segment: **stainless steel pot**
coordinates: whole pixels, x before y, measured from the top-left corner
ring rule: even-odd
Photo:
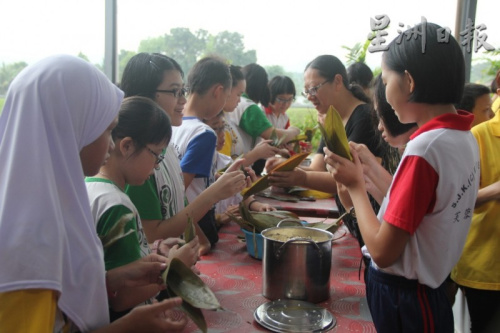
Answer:
[[[302,300],[314,303],[320,302],[329,298],[331,259],[332,252],[331,247],[333,236],[330,232],[318,229],[305,227],[276,227],[261,231],[264,239],[263,260],[263,296],[271,300],[284,299]]]

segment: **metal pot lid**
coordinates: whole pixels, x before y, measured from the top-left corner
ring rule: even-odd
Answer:
[[[331,313],[324,308],[309,302],[304,301],[283,299],[269,302],[261,305],[254,311],[254,318],[259,324],[268,329],[275,332],[325,332],[333,328],[336,324],[336,319]]]

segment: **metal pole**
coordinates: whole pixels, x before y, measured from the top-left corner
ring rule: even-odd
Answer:
[[[455,28],[455,38],[460,44],[462,40],[460,33],[466,29],[467,20],[470,18],[475,26],[475,19],[477,4],[477,0],[457,0],[457,14]],[[470,52],[467,52],[467,45],[462,46],[462,51],[464,55],[465,63],[465,82],[470,82],[471,66],[473,48],[470,49]]]
[[[109,79],[114,83],[116,83],[118,78],[117,53],[117,0],[105,0],[105,45],[104,68],[104,72]]]

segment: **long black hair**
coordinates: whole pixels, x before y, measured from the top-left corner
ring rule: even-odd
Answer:
[[[319,75],[329,82],[333,81],[336,75],[339,74],[341,75],[343,84],[351,93],[354,97],[366,103],[371,103],[371,99],[365,94],[361,86],[357,84],[349,84],[348,78],[345,66],[342,63],[338,58],[332,55],[322,55],[317,57],[312,61],[306,65],[305,71],[310,68],[314,69],[318,71]]]

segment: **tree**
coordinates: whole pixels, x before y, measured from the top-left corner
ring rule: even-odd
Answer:
[[[28,65],[26,62],[22,61],[6,65],[5,63],[2,63],[2,67],[0,69],[0,95],[5,95],[12,80],[16,77],[18,73]]]
[[[368,48],[370,44],[370,40],[367,39],[364,43],[365,44],[357,43],[352,47],[344,46],[341,47],[343,48],[349,51],[350,52],[346,55],[347,61],[347,66],[357,62],[361,62],[364,63],[366,58],[366,53]]]
[[[208,32],[201,29],[197,31],[193,34],[188,28],[174,28],[170,30],[170,34],[166,34],[162,36],[141,41],[139,48],[139,52],[157,52],[171,57],[177,61],[186,74],[204,52],[208,36]]]
[[[289,76],[291,75],[287,75],[283,67],[279,65],[273,65],[271,66],[264,66],[265,69],[268,75],[269,80],[276,76],[282,76],[286,75]]]
[[[245,48],[243,40],[243,36],[239,33],[235,32],[224,31],[214,36],[210,36],[206,46],[205,55],[215,54],[226,59],[231,63],[237,65],[242,66],[257,62],[256,51],[254,50],[245,51]]]

